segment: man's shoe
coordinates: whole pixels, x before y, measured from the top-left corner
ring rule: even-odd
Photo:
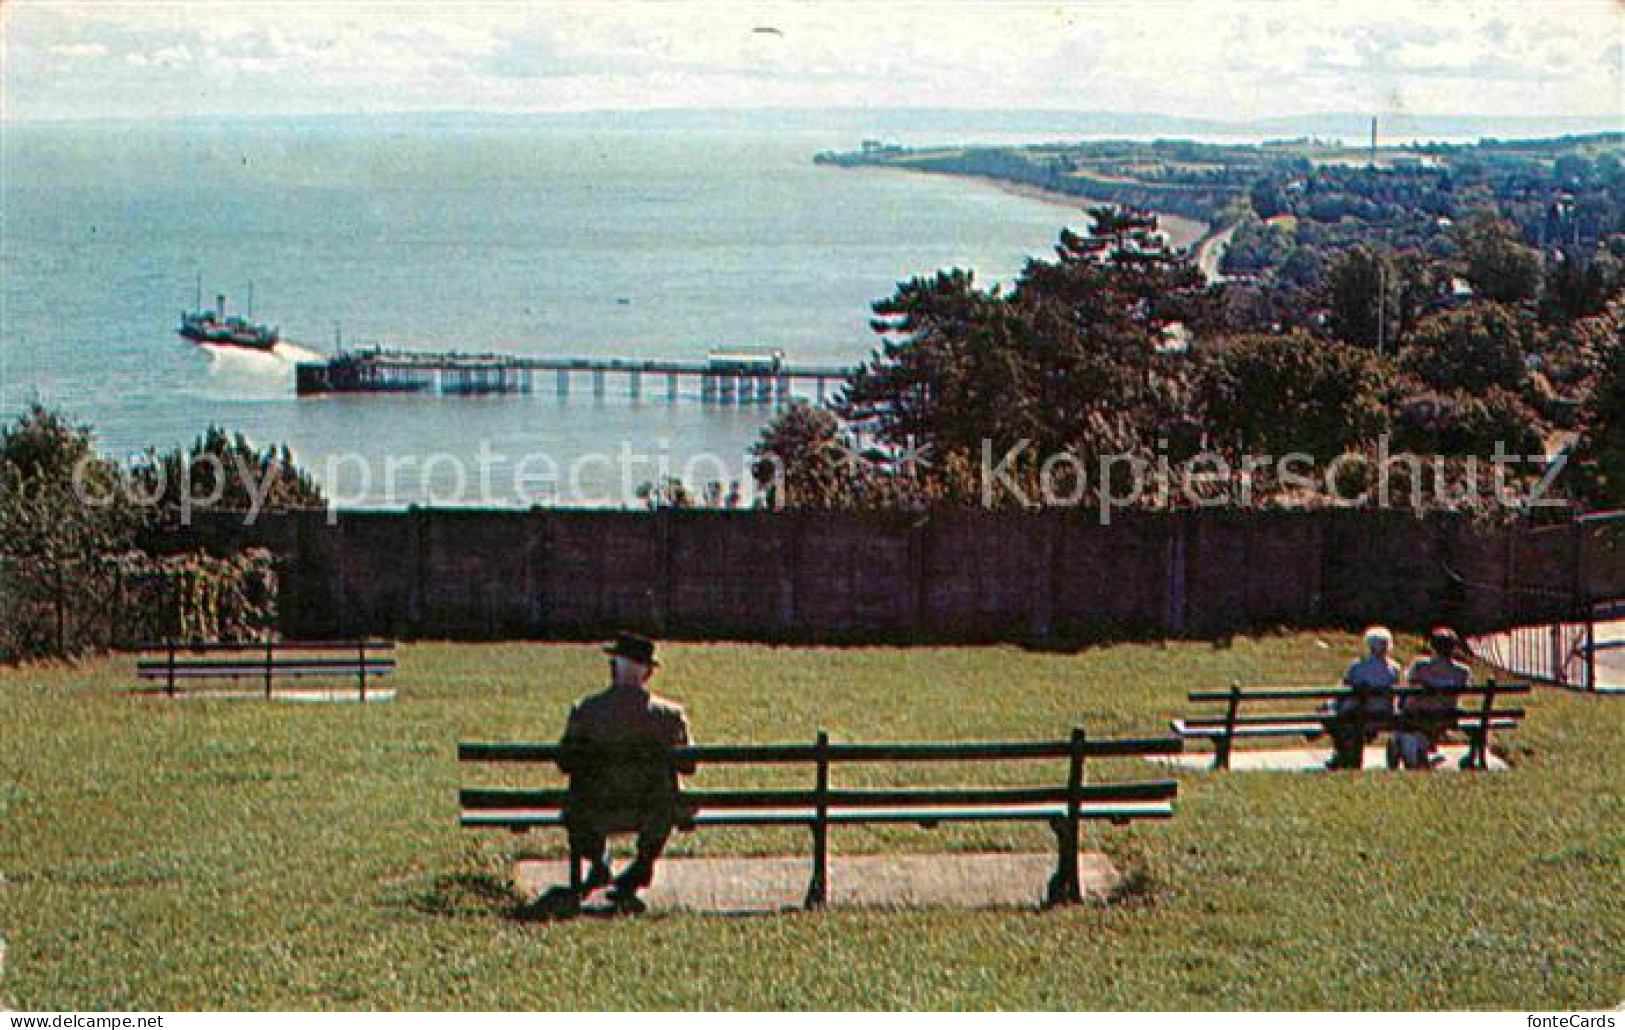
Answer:
[[[618,914],[641,914],[647,911],[647,904],[639,898],[635,890],[617,885],[611,888],[606,896]]]

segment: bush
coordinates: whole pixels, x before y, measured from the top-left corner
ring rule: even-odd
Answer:
[[[1523,327],[1514,311],[1495,303],[1477,302],[1423,319],[1406,343],[1400,366],[1437,391],[1481,394],[1493,387],[1515,392],[1522,390],[1527,376]]]
[[[1387,415],[1380,398],[1382,383],[1378,363],[1366,352],[1325,342],[1303,334],[1240,337],[1212,350],[1199,377],[1197,392],[1205,423],[1217,444],[1240,453],[1265,454],[1307,453],[1322,461],[1376,438],[1387,429]]]
[[[68,559],[0,557],[0,660],[13,661],[44,657],[67,657],[155,640],[240,641],[259,639],[276,629],[277,617],[277,578],[270,552],[252,549],[224,559],[199,553],[156,558],[139,551]]]
[[[180,491],[189,484],[194,496],[217,497],[220,507],[248,507],[248,476],[256,477],[263,510],[321,504],[321,495],[307,475],[291,465],[286,448],[257,451],[244,439],[213,428],[186,456],[177,450],[131,475],[95,453],[88,428],[35,404],[10,426],[0,427],[0,661],[51,657],[63,658],[147,639],[228,640],[258,637],[276,626],[276,580],[269,555],[256,551],[220,558],[197,554],[158,558],[137,549],[146,536],[159,537],[177,518]],[[130,498],[159,496],[154,484],[165,484],[158,504],[138,504]],[[213,481],[198,476],[200,472],[219,473]]]
[[[1540,429],[1540,420],[1518,395],[1493,387],[1483,394],[1411,392],[1395,405],[1393,450],[1421,454],[1493,457],[1498,443],[1502,453],[1510,455],[1544,454],[1544,443]]]

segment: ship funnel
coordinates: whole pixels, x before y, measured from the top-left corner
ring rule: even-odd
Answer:
[[[225,295],[220,293],[217,297],[217,305],[216,316],[223,319],[225,315]]]

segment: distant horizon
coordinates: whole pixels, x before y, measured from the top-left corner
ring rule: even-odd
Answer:
[[[1341,140],[1353,131],[1362,145],[1371,117],[1378,120],[1379,146],[1385,131],[1411,142],[1430,133],[1460,137],[1481,129],[1480,139],[1531,140],[1568,136],[1625,133],[1625,113],[1618,115],[1368,112],[1348,109],[1236,118],[1221,118],[1123,110],[1028,107],[955,107],[928,105],[878,107],[765,105],[726,107],[604,107],[563,110],[497,110],[466,107],[288,112],[200,112],[192,113],[19,117],[0,111],[0,126],[82,126],[418,122],[440,119],[496,123],[554,123],[576,128],[666,128],[680,123],[692,127],[731,127],[723,124],[787,118],[802,123],[789,127],[805,131],[953,131],[955,121],[963,131],[1032,132],[1149,132],[1230,135],[1266,135],[1272,139],[1296,136]],[[1502,136],[1497,132],[1528,130],[1532,135]],[[912,120],[912,125],[881,124]]]

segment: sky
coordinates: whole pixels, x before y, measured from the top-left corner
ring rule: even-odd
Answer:
[[[1418,114],[1618,116],[1625,112],[1625,2],[1610,0],[1331,2],[1312,0],[1081,2],[788,3],[638,2],[277,2],[109,3],[86,0],[0,0],[0,117],[10,120],[473,110],[494,112],[680,108],[954,108],[1145,112],[1233,120],[1333,111],[1379,111]]]

